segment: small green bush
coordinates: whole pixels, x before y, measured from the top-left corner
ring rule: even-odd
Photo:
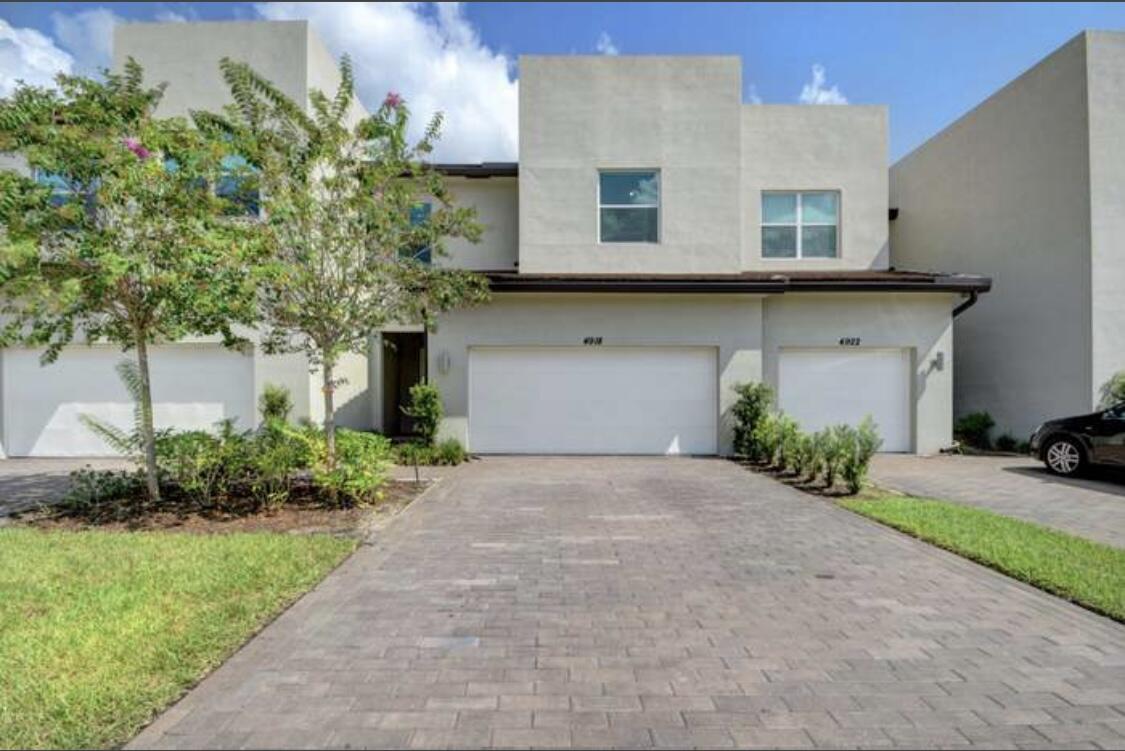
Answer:
[[[768,415],[773,399],[773,390],[768,384],[756,382],[738,384],[734,387],[738,397],[732,411],[735,422],[734,429],[734,447],[736,454],[757,461],[764,460],[763,447],[755,440],[755,429],[761,420]]]
[[[1005,433],[996,438],[995,444],[995,448],[1000,451],[1011,452],[1017,451],[1019,444],[1016,438],[1009,433]]]
[[[996,423],[988,412],[980,411],[967,414],[957,420],[954,430],[955,436],[964,443],[972,447],[984,450],[990,449],[991,443],[990,432]]]
[[[382,435],[343,429],[338,429],[336,436],[337,461],[334,467],[328,468],[326,443],[321,432],[311,433],[307,431],[303,434],[309,437],[315,459],[312,468],[312,476],[317,485],[324,489],[342,505],[372,505],[382,498],[382,486],[388,481],[391,458],[391,441]]]
[[[414,431],[425,446],[433,446],[443,415],[443,407],[439,390],[435,385],[427,383],[419,383],[410,388],[411,403],[409,407],[403,408],[403,412],[414,420]]]
[[[289,390],[284,387],[273,384],[266,384],[259,400],[259,411],[263,422],[277,421],[286,422],[293,407],[293,403]]]
[[[799,424],[792,418],[783,414],[778,421],[778,442],[776,458],[776,465],[784,471],[793,471],[796,463],[800,433]]]
[[[1106,409],[1120,403],[1125,403],[1125,371],[1119,371],[1112,376],[1100,389],[1100,408]]]
[[[143,496],[146,491],[145,475],[141,471],[97,470],[87,466],[69,473],[70,486],[57,507],[64,513],[85,513],[97,506],[110,502]]]
[[[850,428],[846,425],[837,425],[826,429],[824,477],[825,487],[832,488],[835,484],[842,470],[850,438]]]
[[[464,462],[467,456],[463,446],[455,439],[448,439],[431,446],[427,446],[417,441],[411,441],[399,444],[394,449],[396,463],[402,466],[455,466]]]
[[[861,490],[872,458],[882,444],[882,439],[878,437],[877,427],[872,418],[867,415],[857,428],[847,428],[846,441],[842,448],[841,471],[849,492],[854,495]]]
[[[758,461],[764,462],[772,466],[775,462],[780,443],[779,416],[773,413],[768,413],[757,421],[753,431],[752,440],[756,452],[754,458]]]

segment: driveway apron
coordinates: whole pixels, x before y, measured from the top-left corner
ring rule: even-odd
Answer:
[[[163,748],[278,747],[855,747],[1119,747],[1125,744],[1125,627],[718,459],[509,457],[476,461],[453,472],[395,523],[142,733],[132,745]]]

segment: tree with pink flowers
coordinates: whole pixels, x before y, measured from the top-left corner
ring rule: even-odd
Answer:
[[[114,343],[135,357],[118,370],[139,396],[138,423],[130,436],[130,449],[142,458],[150,500],[160,498],[148,348],[192,335],[219,336],[231,347],[241,343],[234,327],[256,322],[256,281],[266,247],[259,223],[243,219],[255,175],[239,166],[229,140],[213,137],[182,118],[161,118],[154,115],[164,88],[145,86],[141,67],[130,60],[121,74],[107,73],[100,79],[60,74],[54,89],[22,85],[8,98],[0,99],[0,151],[17,155],[19,169],[0,169],[0,312],[4,317],[0,346],[19,344],[43,348],[43,363],[51,363],[71,343]]]

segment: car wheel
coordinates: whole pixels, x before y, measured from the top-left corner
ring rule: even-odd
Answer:
[[[1084,453],[1080,445],[1073,439],[1064,437],[1056,439],[1049,443],[1044,453],[1044,460],[1047,467],[1053,473],[1064,476],[1074,476],[1081,471],[1086,463]]]

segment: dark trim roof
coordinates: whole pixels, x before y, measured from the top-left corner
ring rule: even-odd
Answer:
[[[847,292],[881,292],[904,291],[982,293],[991,289],[991,279],[980,276],[927,272],[890,271],[797,272],[747,272],[727,274],[535,274],[510,271],[483,272],[488,278],[494,292],[619,292],[722,293]]]
[[[472,178],[509,177],[516,177],[518,173],[518,164],[514,162],[484,162],[475,164],[459,163],[436,163],[432,165],[436,170],[447,176],[452,176]]]

